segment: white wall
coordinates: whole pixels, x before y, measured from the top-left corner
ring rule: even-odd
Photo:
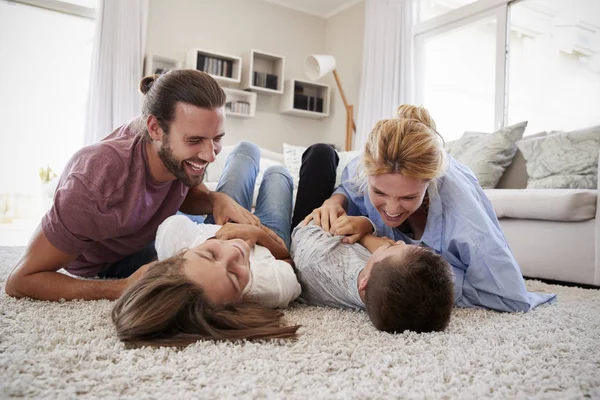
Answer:
[[[325,49],[327,54],[333,55],[336,59],[336,68],[345,94],[349,104],[354,106],[354,118],[356,123],[362,66],[362,59],[364,35],[365,2],[363,0],[358,3],[327,20],[326,29],[326,40]],[[333,75],[323,78],[323,82],[332,86],[332,100],[330,118],[325,122],[327,127],[321,141],[334,144],[340,149],[344,149],[345,143],[346,121],[346,113],[343,102],[337,88]]]
[[[197,47],[217,52],[240,55],[252,49],[267,51],[285,56],[285,78],[307,79],[304,73],[304,59],[311,54],[329,52],[338,58],[338,67],[349,101],[357,106],[362,50],[362,41],[364,6],[362,2],[327,20],[316,16],[289,9],[259,0],[180,0],[169,2],[162,0],[150,0],[146,53],[154,53],[182,60],[188,50]],[[250,140],[262,147],[281,152],[283,142],[304,145],[320,142],[335,143],[340,148],[344,146],[345,124],[345,113],[339,93],[335,89],[335,82],[332,77],[323,78],[322,82],[332,86],[332,105],[330,118],[319,120],[279,114],[280,96],[258,95],[256,118],[244,119],[228,118],[226,125],[227,132],[225,144],[233,144],[241,140]]]

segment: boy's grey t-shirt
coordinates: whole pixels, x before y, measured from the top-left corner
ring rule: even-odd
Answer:
[[[365,266],[371,253],[358,243],[352,244],[341,243],[343,236],[333,236],[319,227],[311,224],[305,227],[297,227],[292,234],[291,254],[294,261],[298,279],[302,287],[301,299],[311,305],[345,308],[364,309],[365,307],[359,295],[357,284],[358,275]]]

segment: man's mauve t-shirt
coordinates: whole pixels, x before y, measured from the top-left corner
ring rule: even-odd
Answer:
[[[53,206],[42,219],[42,229],[51,244],[61,251],[79,256],[65,268],[71,274],[87,277],[95,276],[110,264],[138,251],[154,240],[159,225],[179,209],[189,189],[178,180],[162,183],[156,182],[150,174],[143,135],[139,134],[140,126],[139,120],[135,120],[117,129],[101,142],[82,148],[71,158],[61,175],[55,195]]]

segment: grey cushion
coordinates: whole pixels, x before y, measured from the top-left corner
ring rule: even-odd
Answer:
[[[527,187],[528,177],[526,169],[526,162],[521,151],[518,148],[512,161],[504,172],[497,185],[496,188],[501,189],[523,189]],[[536,134],[526,136],[521,140],[530,140],[539,137],[545,136],[547,132],[541,132]]]
[[[484,188],[494,188],[497,184],[505,169],[511,162],[517,150],[516,143],[522,137],[528,122],[526,121],[514,125],[503,128],[493,133],[469,132],[465,132],[460,139],[446,144],[446,149],[448,153],[467,166],[471,169],[479,181],[480,185]]]
[[[547,136],[531,140],[523,141],[517,143],[526,161],[527,173],[529,177],[527,188],[566,188],[597,189],[598,153],[600,146],[600,125],[589,128],[567,132],[552,132]]]

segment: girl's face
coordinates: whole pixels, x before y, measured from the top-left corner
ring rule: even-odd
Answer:
[[[399,226],[412,214],[420,207],[423,201],[429,182],[425,180],[412,178],[396,173],[391,173],[372,176],[368,177],[368,194],[372,204],[380,214],[383,221],[386,225],[394,228]]]
[[[249,260],[250,248],[246,242],[240,239],[222,240],[210,239],[199,245],[186,251],[183,256],[187,260],[184,265],[184,274],[193,282],[202,287],[207,297],[216,304],[228,304],[237,302],[241,300],[243,291],[250,281],[250,267]]]

